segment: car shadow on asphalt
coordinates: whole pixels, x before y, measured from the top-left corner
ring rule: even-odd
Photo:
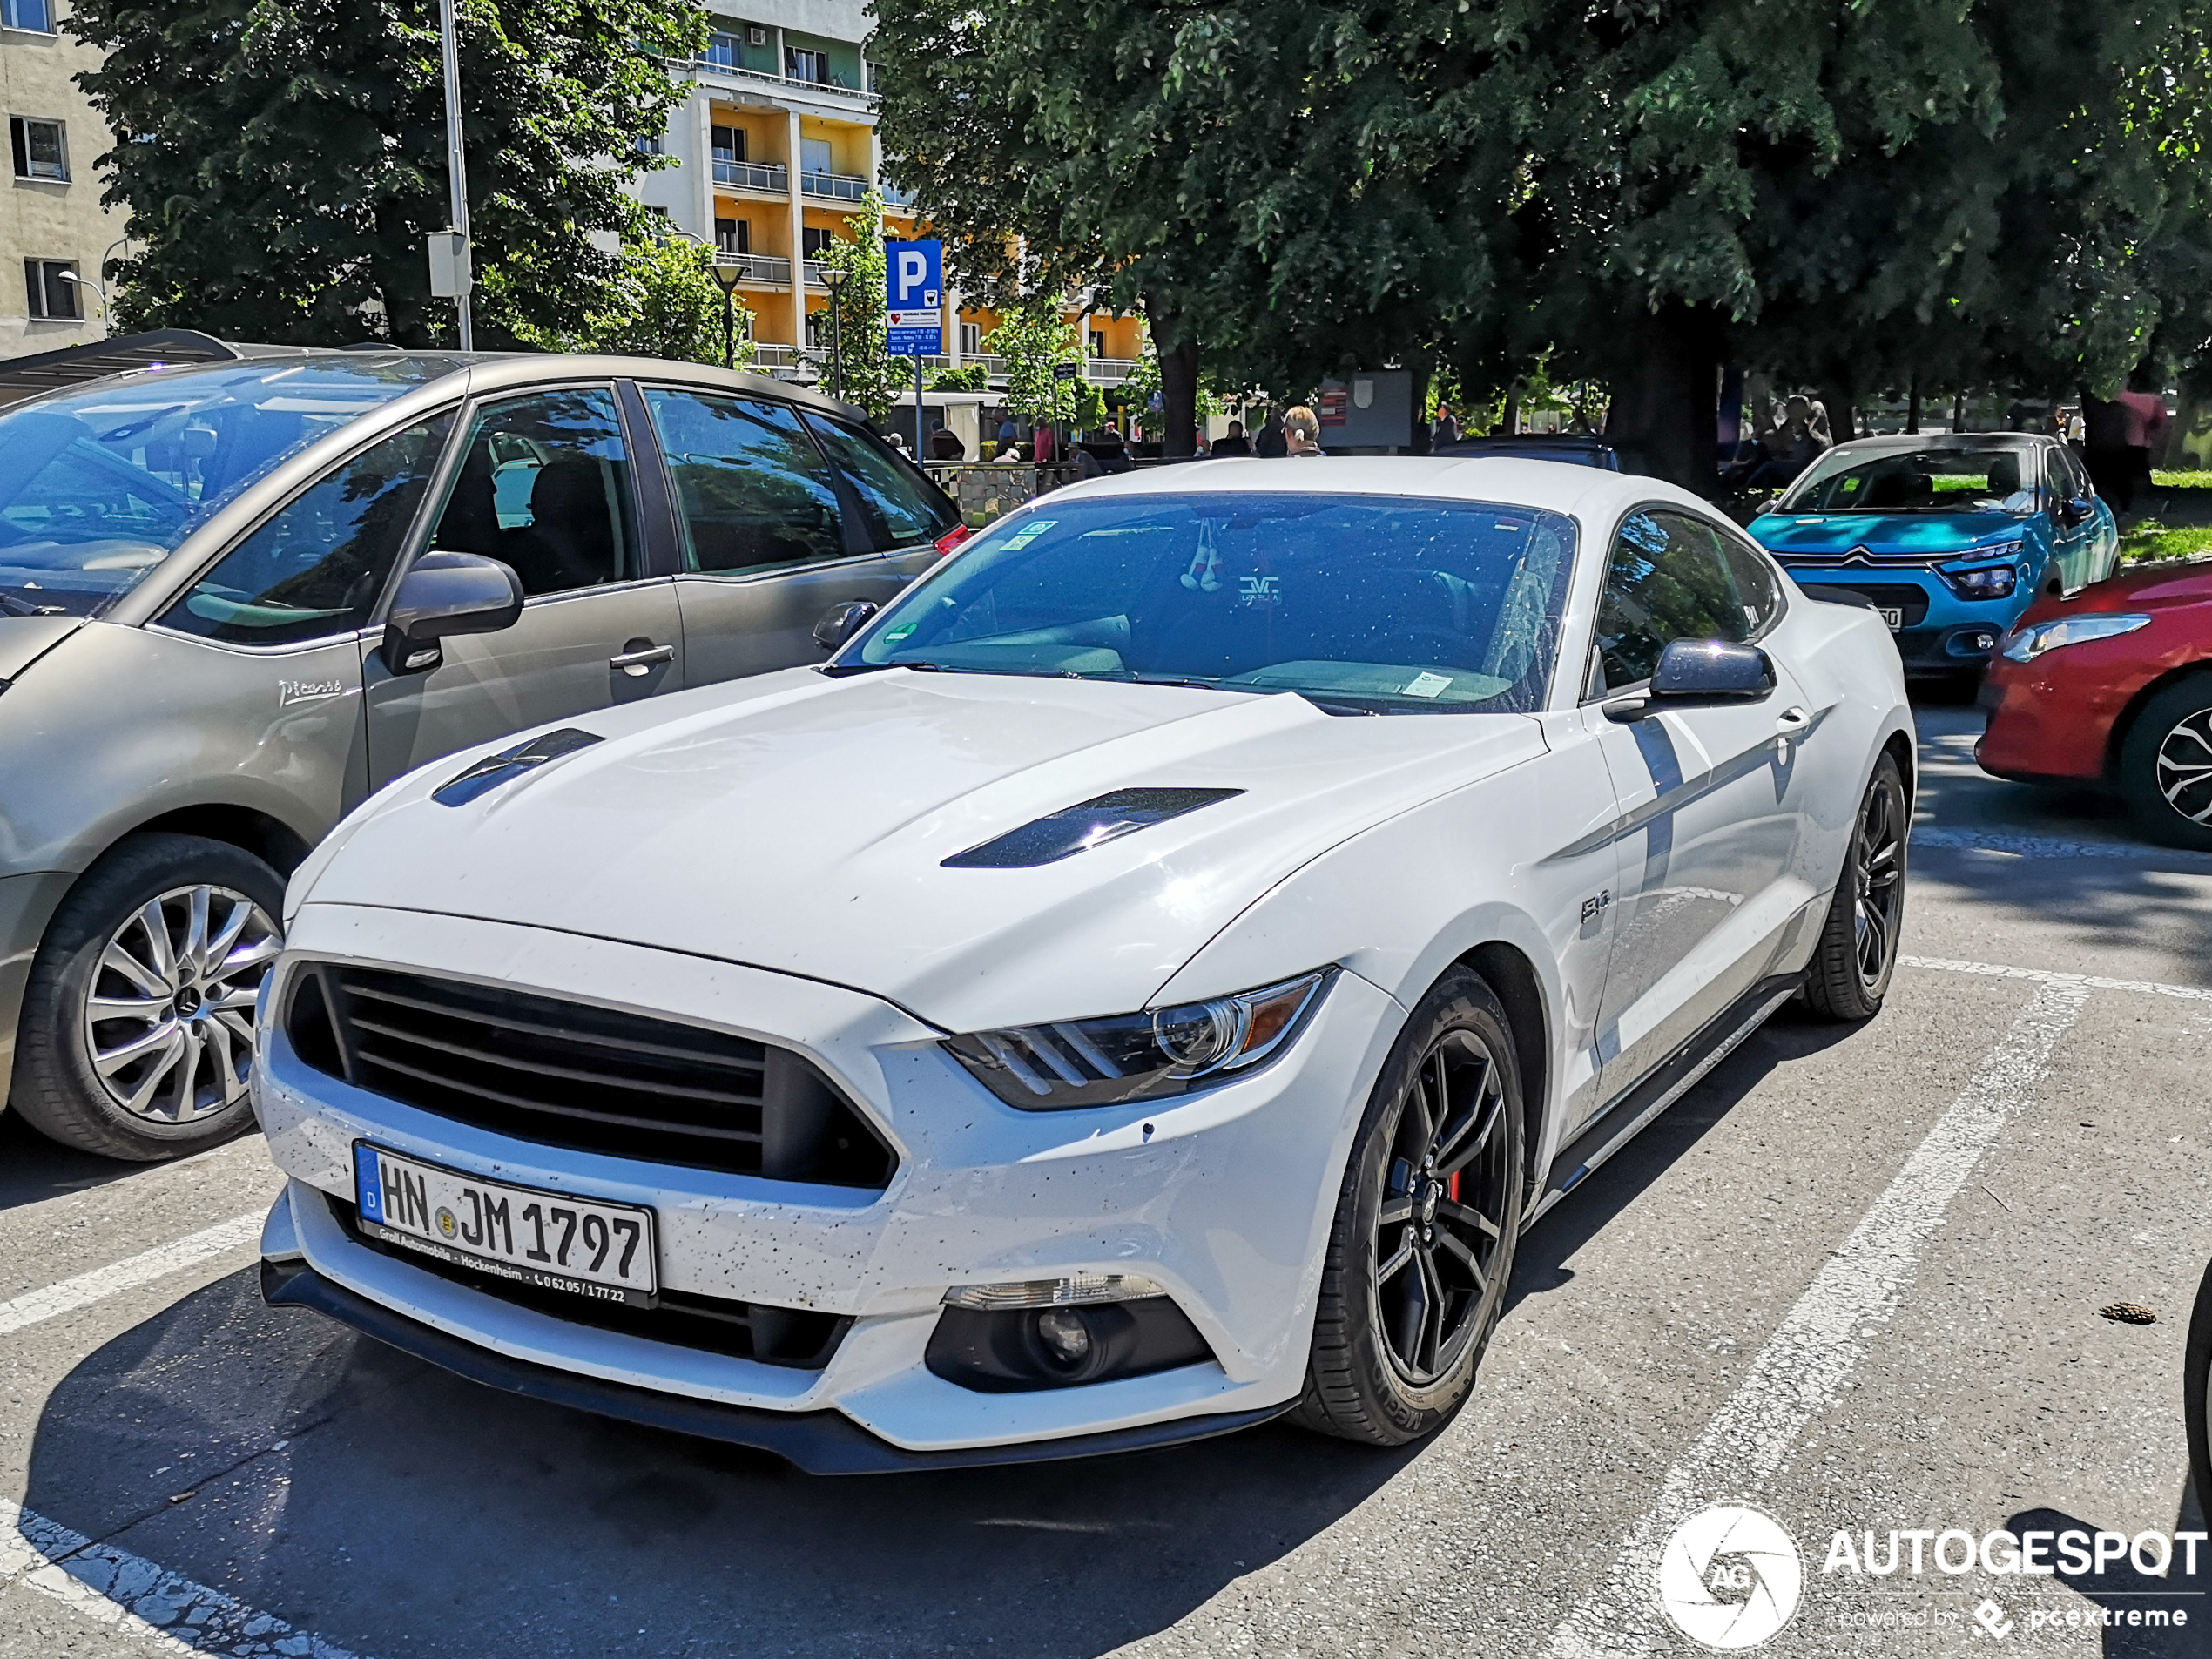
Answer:
[[[2084,1534],[2083,1548],[2091,1552],[2093,1571],[2074,1571],[2052,1544],[2041,1545],[2042,1556],[2053,1565],[2052,1581],[2066,1585],[2084,1598],[2088,1607],[2073,1608],[2094,1618],[2117,1621],[2102,1628],[2102,1653],[2109,1659],[2201,1659],[2212,1650],[2212,1599],[2204,1587],[2212,1584],[2212,1556],[2199,1546],[2195,1576],[2185,1573],[2186,1557],[2158,1575],[2138,1570],[2127,1554],[2095,1571],[2092,1541],[2100,1527],[2058,1509],[2041,1507],[2015,1513],[2004,1525],[2017,1538],[2031,1531],[2058,1536],[2071,1530]],[[2186,1488],[2174,1531],[2201,1530],[2206,1526],[2192,1490]],[[2147,1619],[2155,1614],[2182,1623],[2150,1624]]]
[[[1339,1521],[1420,1454],[1418,1448],[1381,1453],[1276,1425],[1182,1448],[1029,1467],[835,1479],[803,1476],[767,1456],[621,1424],[475,1386],[303,1311],[266,1309],[247,1271],[187,1297],[84,1359],[50,1394],[31,1450],[25,1507],[361,1653],[835,1652],[1094,1656],[1166,1628]]]
[[[36,1132],[17,1112],[0,1112],[0,1211],[97,1188],[122,1178],[146,1166],[108,1159],[63,1147]]]
[[[1879,1018],[1861,1026],[1817,1019],[1793,1002],[1784,1004],[1720,1064],[1567,1196],[1520,1241],[1506,1306],[1508,1312],[1525,1298],[1566,1286],[1575,1276],[1565,1264],[1713,1129],[1774,1069],[1862,1035],[1878,1041]]]

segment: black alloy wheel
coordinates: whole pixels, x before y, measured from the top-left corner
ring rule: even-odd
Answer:
[[[1433,1432],[1465,1399],[1504,1303],[1525,1203],[1524,1116],[1518,1062],[1506,1015],[1488,986],[1468,968],[1451,968],[1414,1008],[1371,1094],[1342,1183],[1325,1262],[1306,1387],[1298,1416],[1308,1427],[1373,1445],[1399,1446]]]
[[[1878,1012],[1896,966],[1904,918],[1911,809],[1896,759],[1885,752],[1877,762],[1864,794],[1843,867],[1804,985],[1807,1001],[1818,1013],[1837,1020],[1863,1021]]]
[[[1372,1285],[1378,1322],[1390,1358],[1409,1385],[1426,1387],[1447,1373],[1473,1337],[1505,1247],[1499,1218],[1505,1214],[1511,1177],[1502,1157],[1504,1096],[1494,1058],[1475,1034],[1462,1028],[1446,1032],[1423,1055],[1401,1107],[1376,1218]]]

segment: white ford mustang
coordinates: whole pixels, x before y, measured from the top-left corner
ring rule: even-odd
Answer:
[[[1384,1445],[1427,1433],[1465,1397],[1505,1294],[1517,1237],[1793,993],[1840,1020],[1876,1012],[1896,960],[1914,752],[1898,653],[1872,611],[1807,599],[1755,544],[1690,496],[1647,479],[1521,460],[1333,460],[1199,463],[1069,488],[998,523],[878,613],[833,616],[832,661],[607,712],[401,780],[345,821],[293,880],[286,954],[264,988],[253,1096],[287,1185],[264,1235],[264,1290],[486,1383],[849,1471],[1074,1455],[1202,1437],[1292,1411],[1312,1426]]]

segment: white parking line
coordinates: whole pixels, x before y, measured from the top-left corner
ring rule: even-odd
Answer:
[[[17,1583],[129,1635],[146,1639],[162,1651],[178,1654],[221,1653],[252,1659],[279,1656],[286,1659],[359,1659],[351,1651],[130,1553],[105,1545],[0,1497],[0,1588]]]
[[[2052,985],[2078,985],[2088,989],[2112,990],[2148,994],[2187,1000],[2212,1001],[2212,989],[2143,981],[2134,981],[1958,960],[1923,958],[1900,954],[1898,965],[1918,968],[2018,980]]]
[[[1555,1659],[1649,1653],[1664,1617],[1655,1595],[1661,1546],[1674,1527],[1707,1502],[1753,1498],[1811,1419],[1828,1406],[1865,1353],[1872,1328],[1891,1318],[1915,1276],[1920,1254],[2000,1131],[2021,1111],[2048,1069],[2054,1045],[2080,1014],[2091,987],[2079,976],[2052,975],[2040,983],[2030,1002],[1755,1357],[1745,1379],[1663,1481],[1657,1500],[1636,1523],[1603,1583],[1559,1624],[1546,1651]]]
[[[32,1325],[70,1312],[257,1241],[264,1217],[257,1212],[233,1218],[167,1244],[0,1303],[0,1336],[11,1334]]]

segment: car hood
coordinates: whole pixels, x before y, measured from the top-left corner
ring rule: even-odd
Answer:
[[[40,657],[83,624],[82,617],[63,616],[0,617],[0,683],[15,678]]]
[[[432,796],[476,757],[457,756],[419,772],[356,813],[302,873],[301,901],[404,907],[556,928],[795,973],[875,993],[950,1030],[1135,1010],[1252,900],[1316,854],[1413,805],[1542,753],[1539,723],[1522,715],[1329,716],[1301,698],[1081,681],[887,671],[837,680],[803,668],[570,722],[605,738],[455,806]],[[946,868],[942,861],[1040,818],[1116,790],[1145,786],[1236,789],[1239,794],[1035,868]]]
[[[2018,626],[2023,628],[2055,617],[2080,613],[2144,612],[2155,615],[2175,609],[2212,604],[2212,559],[2184,563],[2168,562],[2134,567],[2067,598],[2041,598],[2021,617]]]
[[[1983,546],[2027,538],[2030,520],[2008,513],[1941,515],[1855,513],[1822,516],[1770,512],[1754,520],[1748,529],[1756,540],[1784,561],[1834,562],[1861,547],[1874,559],[1937,561],[1958,556]]]

